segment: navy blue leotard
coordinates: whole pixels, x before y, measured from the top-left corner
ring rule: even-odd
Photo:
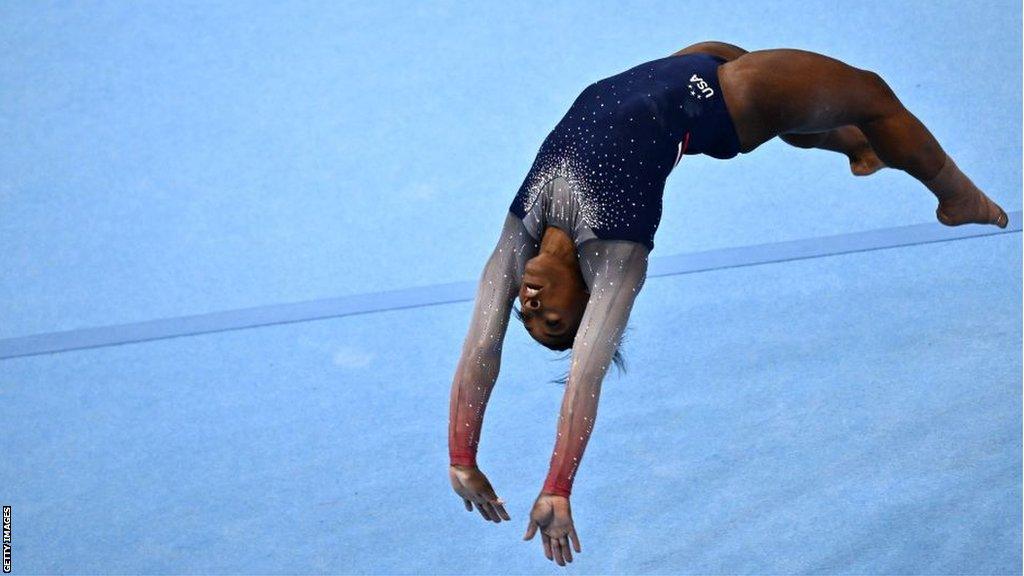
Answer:
[[[683,154],[703,154],[722,159],[734,157],[739,152],[739,142],[718,82],[717,69],[725,61],[705,53],[667,57],[642,64],[616,75],[591,84],[580,94],[562,119],[544,141],[530,171],[509,208],[511,212],[522,219],[529,212],[547,184],[559,176],[568,183],[577,202],[583,220],[598,239],[638,241],[652,251],[662,211],[662,197],[665,179]]]

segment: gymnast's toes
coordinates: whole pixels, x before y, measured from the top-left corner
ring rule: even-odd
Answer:
[[[1006,228],[1008,224],[1008,216],[1004,211],[1000,209],[1000,213],[995,222],[998,227],[1002,229]]]
[[[850,164],[851,173],[856,176],[867,176],[873,174],[886,166],[874,152],[869,150],[855,157],[851,157]]]
[[[972,196],[966,197],[952,198],[941,200],[936,211],[936,218],[943,224],[949,226],[957,226],[968,223],[985,224],[992,224],[1004,229],[1008,224],[1008,217],[1004,210],[982,193],[977,192]]]

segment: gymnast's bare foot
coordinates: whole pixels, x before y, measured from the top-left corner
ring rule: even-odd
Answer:
[[[1001,228],[1006,228],[1008,221],[1008,217],[1004,210],[980,191],[972,190],[967,190],[947,197],[940,200],[936,213],[937,219],[943,224],[949,226],[956,226],[969,223],[988,224],[993,224]]]
[[[886,166],[870,146],[866,146],[858,150],[849,154],[851,172],[856,176],[868,176],[878,171]]]

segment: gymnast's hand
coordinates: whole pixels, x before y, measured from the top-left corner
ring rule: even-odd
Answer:
[[[577,553],[581,553],[581,546],[573,524],[569,499],[565,497],[542,493],[537,499],[531,511],[530,519],[524,540],[531,540],[540,527],[545,556],[562,566],[573,561],[572,551],[568,545],[571,538],[573,547]]]
[[[510,520],[510,517],[504,508],[504,503],[496,494],[487,478],[477,467],[452,465],[449,469],[450,480],[454,490],[463,500],[467,510],[472,512],[474,503],[485,520],[499,523],[503,520]]]

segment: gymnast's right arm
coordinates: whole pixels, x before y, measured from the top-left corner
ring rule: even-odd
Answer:
[[[484,269],[479,281],[472,318],[452,384],[450,402],[449,429],[450,478],[453,489],[463,500],[467,510],[472,510],[474,503],[484,519],[496,522],[510,519],[486,477],[476,465],[476,457],[486,404],[498,376],[502,346],[513,302],[519,287],[518,281],[527,260],[536,254],[539,246],[528,233],[520,219],[508,213],[499,240]]]

